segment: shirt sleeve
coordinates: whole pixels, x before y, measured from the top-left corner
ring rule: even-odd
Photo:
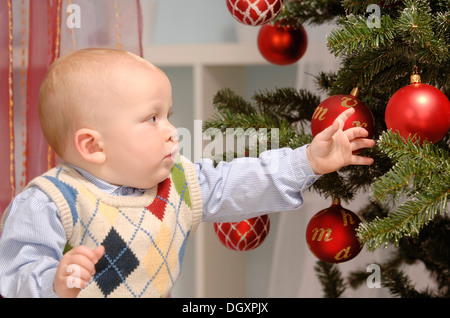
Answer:
[[[204,159],[195,163],[202,193],[203,207],[203,222],[235,222],[265,214],[274,212],[294,210],[303,204],[303,192],[321,176],[313,173],[306,156],[307,145],[296,149],[284,148],[266,151],[260,154],[259,158],[237,158],[230,162],[220,162],[216,167],[211,159]]]
[[[30,187],[14,199],[6,212],[7,216],[0,239],[0,293],[3,297],[26,298],[38,297],[42,298],[57,297],[53,288],[54,277],[66,243],[66,238],[58,210],[49,197],[36,187]]]

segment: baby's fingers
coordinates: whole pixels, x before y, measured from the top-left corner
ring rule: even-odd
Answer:
[[[351,107],[340,114],[335,120],[336,121],[341,122],[342,124],[346,122],[356,111],[353,107]]]
[[[94,265],[100,260],[103,255],[105,250],[103,246],[99,246],[93,250],[85,246],[77,246],[77,247],[71,250],[67,253],[65,253],[70,255],[71,259],[75,258],[81,261],[80,265],[84,265],[89,266],[88,263],[90,263]],[[75,263],[77,262],[72,262]]]
[[[370,165],[374,163],[374,161],[372,158],[359,156],[357,155],[352,155],[350,164],[353,165]]]
[[[93,260],[94,264],[95,264],[103,257],[105,250],[104,246],[99,246],[93,250],[94,255],[94,259]]]
[[[368,131],[365,129],[361,127],[353,127],[344,131],[344,133],[350,141],[355,140],[353,139],[367,137],[368,135]]]
[[[354,114],[355,110],[354,108],[350,108],[343,112],[334,120],[333,124],[326,128],[320,133],[316,136],[318,137],[322,140],[330,140],[333,136],[338,130],[342,130],[346,121]]]
[[[362,138],[358,138],[352,141],[351,142],[352,151],[354,151],[365,148],[370,148],[375,146],[375,141],[371,139]]]
[[[92,278],[93,274],[89,271],[82,267],[77,264],[72,264],[67,267],[66,271],[68,275],[66,283],[68,288],[85,288],[89,282]]]
[[[68,267],[73,266],[77,266],[84,269],[92,275],[95,273],[95,264],[92,259],[83,254],[72,254],[69,259],[68,257],[66,260]]]

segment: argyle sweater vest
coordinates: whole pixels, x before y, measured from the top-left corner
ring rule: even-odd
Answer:
[[[94,248],[100,245],[105,246],[105,254],[96,265],[96,273],[88,285],[80,293],[78,297],[166,297],[180,274],[186,242],[201,221],[202,205],[200,189],[194,165],[183,157],[172,169],[169,177],[157,186],[148,190],[141,197],[126,197],[110,195],[104,192],[85,179],[75,170],[64,164],[58,166],[32,181],[29,186],[33,185],[41,188],[57,206],[61,214],[61,220],[66,233],[67,243],[65,253],[69,249],[79,245],[83,245]]]

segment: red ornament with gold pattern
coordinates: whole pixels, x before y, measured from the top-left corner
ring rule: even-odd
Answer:
[[[315,136],[327,127],[331,126],[336,118],[347,109],[353,107],[356,111],[346,122],[343,128],[343,130],[353,127],[362,127],[366,129],[369,134],[367,138],[372,138],[373,136],[375,123],[373,115],[369,108],[357,98],[359,92],[359,88],[354,88],[350,94],[351,95],[335,95],[326,99],[318,105],[313,114],[311,121],[311,127],[312,135]]]
[[[404,138],[412,137],[415,135],[419,137],[421,141],[427,140],[432,143],[436,143],[446,135],[450,128],[450,103],[445,94],[433,86],[421,83],[421,79],[416,70],[410,81],[411,84],[398,90],[390,99],[385,110],[385,121],[388,129],[398,133]]]
[[[314,255],[319,259],[325,262],[332,263],[339,263],[349,261],[358,255],[361,251],[362,247],[356,234],[356,229],[361,222],[358,216],[351,211],[342,207],[339,199],[333,199],[333,203],[330,207],[320,211],[312,217],[307,226],[306,235],[306,240],[309,248]]]
[[[214,229],[216,234],[223,245],[228,248],[237,251],[246,251],[254,249],[260,246],[268,235],[270,228],[270,220],[267,214],[239,222],[214,223]]]
[[[281,10],[283,5],[284,0],[227,0],[227,7],[233,17],[238,21],[243,24],[251,26],[257,26],[265,24],[271,21],[277,17]]]

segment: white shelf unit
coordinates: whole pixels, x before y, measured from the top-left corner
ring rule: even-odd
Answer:
[[[194,107],[194,119],[206,120],[212,112],[211,104],[212,98],[217,91],[225,85],[231,86],[238,91],[241,91],[245,84],[239,81],[244,77],[242,73],[242,67],[250,65],[268,65],[264,58],[260,55],[255,45],[249,44],[201,44],[197,45],[170,45],[152,46],[144,48],[144,57],[158,66],[164,68],[189,67],[193,69]]]

